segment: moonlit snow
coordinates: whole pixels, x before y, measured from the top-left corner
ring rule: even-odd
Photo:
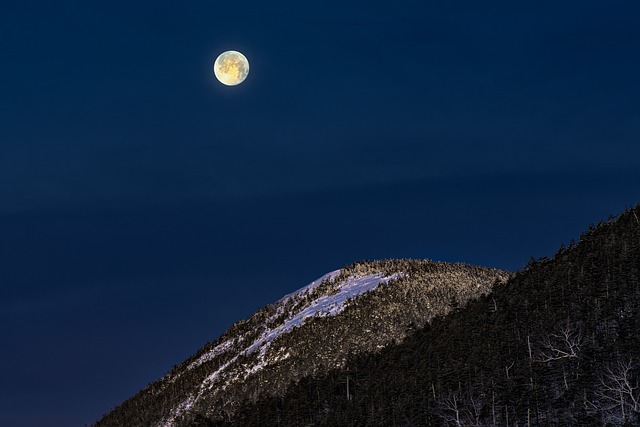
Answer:
[[[261,334],[250,343],[243,343],[243,336],[222,342],[190,364],[187,369],[192,369],[221,355],[233,348],[234,344],[241,343],[244,348],[205,379],[199,388],[197,393],[190,396],[177,407],[170,415],[159,423],[157,427],[173,427],[177,418],[192,407],[204,393],[216,385],[235,362],[239,356],[257,353],[257,363],[244,368],[244,374],[238,380],[254,374],[272,362],[265,360],[265,354],[272,341],[278,337],[304,324],[307,319],[318,316],[334,316],[342,312],[347,307],[347,301],[354,298],[394,279],[400,277],[400,272],[386,277],[380,273],[357,277],[350,277],[340,283],[332,290],[331,295],[321,295],[305,304],[294,304],[292,312],[284,314],[285,306],[290,299],[294,298],[301,302],[306,295],[311,295],[315,289],[323,283],[334,282],[342,270],[335,270],[323,276],[304,287],[282,298],[275,303],[275,314],[268,319]],[[272,320],[285,314],[283,322],[272,326]],[[288,353],[279,356],[278,360],[287,359]]]

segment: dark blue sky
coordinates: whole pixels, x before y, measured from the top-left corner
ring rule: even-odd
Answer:
[[[331,270],[357,260],[391,257],[422,257],[519,270],[531,256],[549,256],[593,223],[640,201],[640,5],[635,1],[475,1],[259,2],[81,1],[41,2],[9,0],[0,9],[0,271],[0,379],[0,425],[16,427],[68,427],[89,424],[224,331],[232,323]],[[251,74],[241,86],[227,88],[216,82],[210,70],[217,54],[230,49],[242,51],[251,62]]]

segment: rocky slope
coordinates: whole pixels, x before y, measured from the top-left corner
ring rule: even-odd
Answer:
[[[395,346],[388,346],[374,354],[359,354],[350,359],[343,367],[300,380],[280,396],[265,396],[257,401],[245,401],[230,422],[202,418],[193,426],[381,426],[636,426],[640,425],[640,205],[588,229],[577,242],[560,248],[553,257],[533,260],[504,285],[495,287],[491,293],[469,302],[464,309],[436,318]]]
[[[208,344],[187,360],[103,417],[95,426],[178,427],[191,425],[196,419],[231,420],[241,402],[255,401],[261,396],[281,396],[290,385],[309,375],[317,375],[342,366],[348,358],[360,354],[377,352],[391,344],[397,343],[436,317],[443,316],[490,292],[495,285],[505,283],[511,274],[499,270],[466,265],[434,262],[427,260],[385,260],[357,263],[327,274],[306,286],[259,310],[248,319],[239,321],[214,342]]]

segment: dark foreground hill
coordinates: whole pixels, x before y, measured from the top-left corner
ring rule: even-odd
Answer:
[[[292,383],[285,395],[265,397],[254,402],[247,399],[229,422],[203,419],[191,425],[260,426],[387,426],[462,425],[466,426],[547,425],[585,426],[596,425],[640,425],[640,208],[636,207],[585,232],[578,243],[559,250],[553,258],[533,261],[505,285],[495,287],[491,293],[471,302],[462,310],[434,319],[403,342],[374,354],[364,354],[351,358],[344,367]]]

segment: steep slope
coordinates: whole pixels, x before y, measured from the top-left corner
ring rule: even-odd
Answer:
[[[187,426],[198,418],[231,420],[242,400],[255,401],[260,395],[281,395],[291,383],[310,375],[319,375],[330,369],[343,366],[348,357],[366,352],[377,352],[392,343],[401,341],[413,330],[489,292],[495,283],[505,283],[510,274],[499,270],[456,264],[439,263],[426,260],[386,260],[358,263],[327,274],[301,289],[258,311],[248,319],[236,323],[218,339],[204,347],[194,355],[105,416],[95,425],[114,427],[119,426],[154,427]]]
[[[281,396],[265,396],[256,402],[246,401],[230,423],[201,419],[197,425],[273,426],[324,425],[334,426],[545,425],[585,426],[590,425],[640,425],[640,207],[635,207],[617,218],[590,228],[577,243],[560,249],[553,258],[533,261],[505,285],[495,287],[491,293],[469,303],[465,309],[434,319],[397,346],[390,346],[375,354],[362,354],[351,358],[344,367],[301,380]]]

